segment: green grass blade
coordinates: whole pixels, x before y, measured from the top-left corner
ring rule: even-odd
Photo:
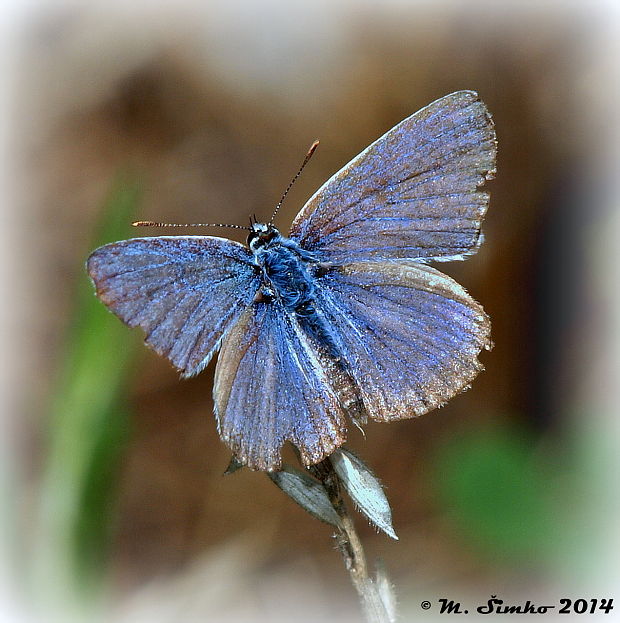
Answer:
[[[83,268],[78,281],[75,316],[68,330],[65,353],[50,410],[47,460],[43,477],[36,548],[34,552],[34,587],[46,603],[73,597],[77,588],[96,587],[104,565],[113,513],[118,462],[128,436],[129,416],[125,398],[133,358],[140,340],[138,335],[130,331],[96,299],[92,285]],[[140,193],[137,181],[124,176],[116,181],[102,210],[102,221],[92,247],[131,236],[131,222],[135,216]]]

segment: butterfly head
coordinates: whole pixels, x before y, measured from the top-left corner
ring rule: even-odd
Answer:
[[[255,222],[251,224],[250,233],[247,239],[247,243],[251,251],[255,253],[267,248],[281,239],[281,234],[277,228],[270,224],[269,224]]]

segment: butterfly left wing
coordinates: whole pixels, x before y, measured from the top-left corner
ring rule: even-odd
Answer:
[[[238,459],[252,469],[269,470],[277,469],[281,463],[281,447],[288,440],[298,448],[303,462],[308,465],[319,462],[344,442],[346,435],[345,418],[335,379],[339,374],[305,334],[293,315],[289,315],[281,304],[275,299],[269,302],[258,302],[246,310],[224,339],[217,363],[214,390],[214,401],[220,436],[231,448]]]
[[[145,342],[159,354],[168,358],[184,377],[195,375],[203,369],[219,346],[222,338],[235,320],[252,301],[260,285],[260,279],[250,253],[242,244],[222,238],[195,236],[138,238],[106,245],[94,251],[87,261],[87,269],[96,287],[97,295],[108,308],[130,327],[141,327],[146,333]]]
[[[488,203],[488,194],[478,188],[485,180],[492,177],[495,169],[496,141],[491,115],[473,91],[460,91],[443,97],[405,119],[368,147],[327,181],[309,200],[296,217],[289,235],[305,249],[314,253],[321,261],[339,263],[393,259],[418,259],[423,261],[459,259],[476,251],[480,238],[480,228]]]
[[[332,329],[332,338],[346,361],[369,416],[376,421],[387,421],[420,415],[442,405],[454,395],[465,389],[482,368],[477,356],[482,349],[491,347],[489,320],[480,305],[455,281],[433,268],[418,262],[403,260],[397,262],[362,262],[330,267],[320,279],[321,287],[317,289],[317,306]]]

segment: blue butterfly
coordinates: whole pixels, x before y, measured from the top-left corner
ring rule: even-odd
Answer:
[[[490,348],[490,322],[482,308],[459,284],[426,263],[461,259],[475,252],[482,241],[480,227],[490,199],[479,187],[494,174],[497,142],[490,114],[475,92],[461,91],[443,97],[402,121],[337,172],[311,197],[296,217],[286,237],[271,223],[251,222],[247,245],[214,236],[172,236],[137,238],[106,245],[93,252],[86,265],[99,297],[125,324],[145,330],[147,344],[189,378],[201,371],[219,349],[213,394],[219,433],[239,461],[252,469],[273,470],[280,466],[282,444],[292,441],[306,466],[321,461],[345,442],[348,418],[358,425],[367,420],[388,421],[421,415],[441,405],[468,386],[482,368],[477,358],[482,348]]]

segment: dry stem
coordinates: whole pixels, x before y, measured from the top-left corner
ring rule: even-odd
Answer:
[[[366,557],[361,541],[357,533],[352,519],[348,513],[346,506],[341,494],[340,480],[328,458],[310,469],[314,475],[321,480],[326,489],[331,502],[342,522],[337,536],[338,542],[338,548],[342,555],[351,580],[360,600],[364,613],[368,623],[390,623],[390,618],[377,589],[377,585],[369,575]]]

